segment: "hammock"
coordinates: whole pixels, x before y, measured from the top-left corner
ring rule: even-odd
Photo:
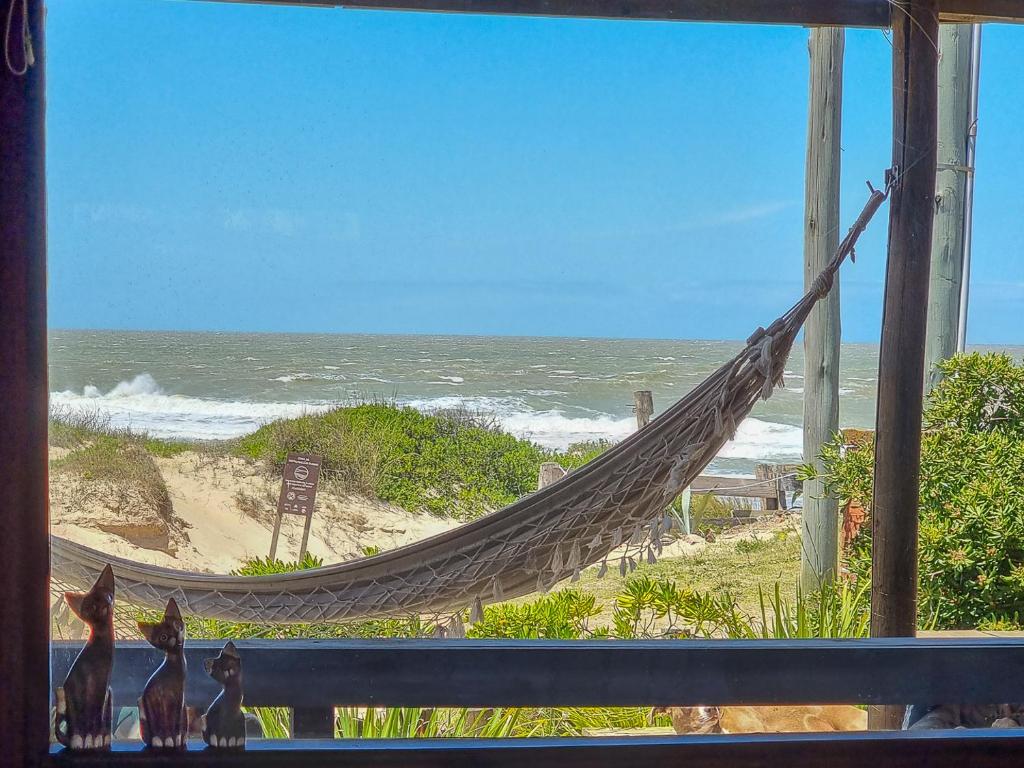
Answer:
[[[114,557],[56,536],[51,538],[53,580],[78,588],[88,588],[106,563],[113,565],[119,600],[144,607],[161,608],[172,596],[185,613],[198,617],[262,623],[321,622],[416,614],[442,616],[471,607],[471,621],[481,617],[482,604],[546,590],[565,578],[578,578],[581,569],[601,562],[605,572],[610,552],[622,550],[611,565],[624,574],[642,559],[653,562],[660,553],[662,535],[672,527],[665,510],[734,435],[739,422],[780,383],[795,336],[818,300],[828,294],[836,272],[888,194],[874,189],[863,211],[808,293],[782,317],[751,335],[742,351],[657,418],[586,465],[541,490],[463,526],[376,556],[294,573],[257,577],[239,577],[183,572]]]

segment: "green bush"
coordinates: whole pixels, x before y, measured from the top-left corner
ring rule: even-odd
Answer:
[[[574,470],[595,459],[615,444],[610,441],[601,439],[574,443],[570,445],[566,450],[553,456],[551,460],[555,461],[567,470]]]
[[[236,452],[249,457],[268,461],[277,466],[283,465],[288,452],[307,452],[322,456],[327,477],[340,483],[347,490],[374,496],[414,511],[423,511],[467,520],[510,503],[536,488],[538,467],[548,457],[540,447],[497,430],[492,424],[469,418],[462,412],[427,415],[408,407],[401,408],[384,404],[366,404],[334,409],[324,414],[274,422],[239,441]]]
[[[924,416],[926,430],[922,439],[921,489],[919,511],[919,589],[920,621],[942,628],[972,628],[984,625],[1015,624],[1024,610],[1024,369],[1004,354],[973,354],[956,357],[940,365],[945,378],[929,395]],[[826,486],[842,498],[855,499],[866,507],[871,498],[874,457],[871,443],[842,452],[838,439],[823,452]],[[870,526],[864,526],[846,556],[850,569],[860,578],[868,576],[870,569]]]

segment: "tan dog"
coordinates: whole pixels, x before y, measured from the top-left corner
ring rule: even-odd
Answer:
[[[780,733],[803,732],[854,731],[867,730],[867,712],[856,707],[845,705],[825,705],[821,706],[727,706],[667,707],[655,708],[654,713],[669,714],[676,734],[735,733]]]

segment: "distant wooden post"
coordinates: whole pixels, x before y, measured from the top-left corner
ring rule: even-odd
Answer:
[[[653,415],[654,409],[652,391],[643,390],[634,392],[634,409],[636,416],[637,426],[640,430],[649,423]]]
[[[557,462],[543,462],[540,467],[538,477],[538,490],[542,489],[547,486],[563,478],[567,473]]]
[[[887,271],[879,365],[872,514],[872,569],[871,632],[872,637],[911,637],[916,633],[918,511],[925,338],[935,185],[937,128],[938,20],[936,0],[908,0],[895,4],[893,15],[893,167],[897,181],[891,196]],[[891,706],[869,710],[870,728],[898,728],[903,708]]]
[[[935,216],[932,248],[925,360],[925,388],[927,392],[942,379],[936,364],[953,356],[957,351],[959,311],[964,273],[966,202],[970,168],[969,148],[971,140],[972,66],[972,25],[941,25],[940,31],[938,153],[938,163],[935,194]]]
[[[755,478],[758,480],[767,481],[775,479],[776,492],[778,488],[777,473],[772,465],[760,463],[755,466]],[[778,510],[780,506],[778,498],[764,498],[763,502],[765,510]]]
[[[840,233],[841,123],[845,34],[842,28],[821,28],[811,30],[809,39],[810,73],[805,195],[804,270],[805,289],[809,289],[838,247]],[[804,328],[803,458],[805,462],[813,463],[820,473],[824,470],[819,457],[823,445],[833,438],[839,428],[839,375],[841,330],[839,282],[837,277],[829,294],[812,310]],[[838,568],[838,501],[827,493],[820,479],[804,482],[801,522],[801,586],[809,593],[835,578]]]

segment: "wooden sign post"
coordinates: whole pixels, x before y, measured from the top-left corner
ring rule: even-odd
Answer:
[[[277,546],[284,514],[292,514],[305,516],[305,523],[298,558],[300,562],[305,555],[311,526],[322,460],[319,456],[295,453],[289,453],[285,464],[270,552],[270,559],[276,559]]]

